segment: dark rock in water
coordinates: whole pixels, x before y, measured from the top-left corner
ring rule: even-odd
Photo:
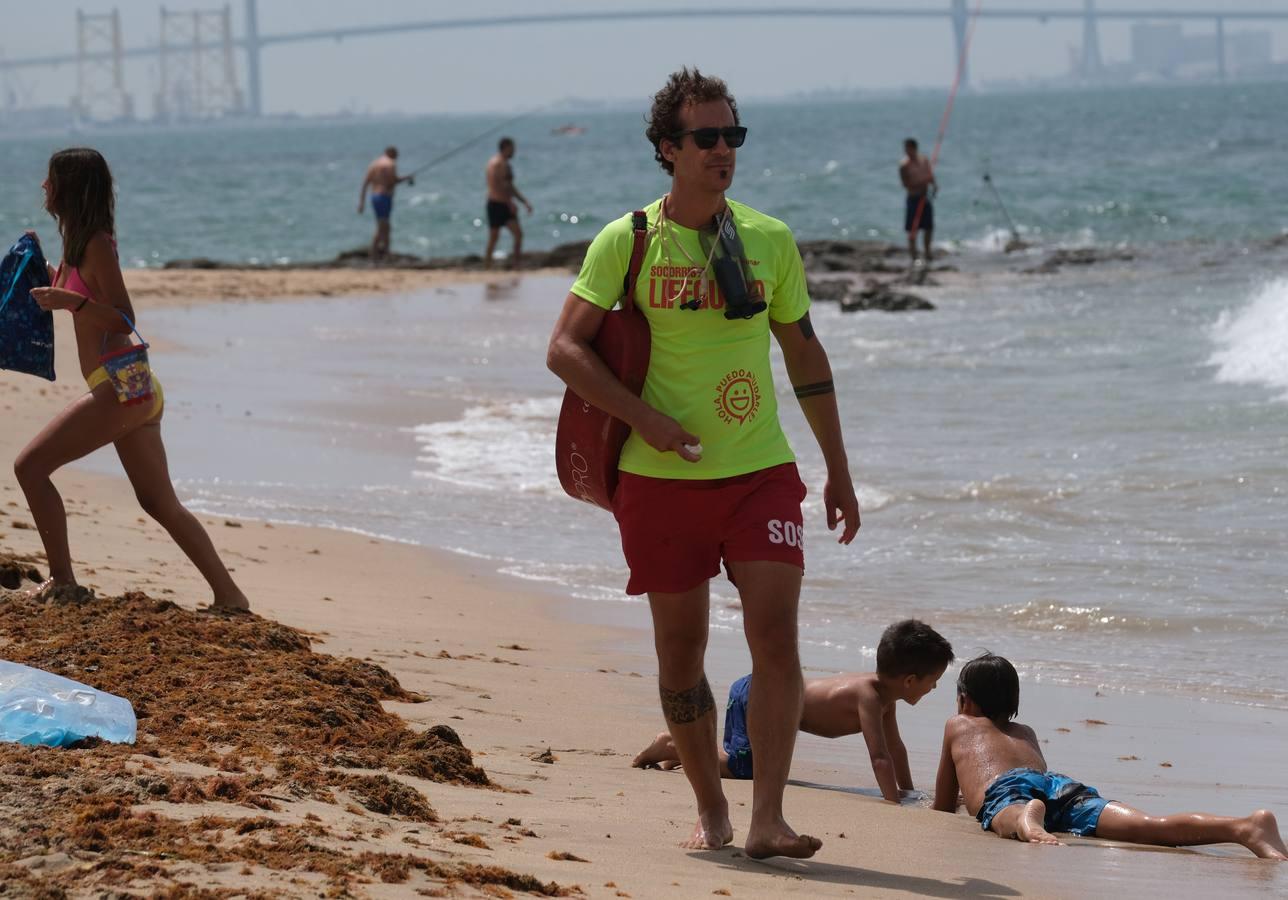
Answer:
[[[377,262],[371,261],[368,248],[360,247],[339,253],[330,264],[303,264],[304,267],[364,268],[378,267],[397,268],[425,268],[429,261],[410,254],[390,253]]]
[[[849,272],[890,271],[885,260],[892,256],[896,256],[906,251],[896,245],[880,241],[854,241],[816,240],[799,242],[798,246],[807,271],[826,272]]]
[[[183,259],[167,261],[163,265],[163,269],[193,269],[204,270],[234,268],[243,268],[239,265],[220,262],[203,257],[201,258]]]
[[[861,271],[864,263],[857,261],[832,255],[815,255],[805,262],[807,271],[850,272]]]
[[[368,247],[364,245],[339,253],[331,260],[284,263],[259,263],[223,262],[206,258],[175,259],[164,264],[166,269],[259,270],[394,269],[438,270],[447,269],[479,270],[483,268],[483,259],[476,254],[428,259],[405,254],[391,254],[378,261],[371,261]],[[900,272],[902,268],[887,260],[907,252],[904,248],[882,241],[849,241],[824,240],[799,242],[799,247],[807,272]],[[577,241],[559,245],[548,251],[526,251],[521,266],[522,270],[560,268],[575,272],[580,268],[590,241]],[[503,269],[509,266],[508,260],[498,260],[497,265]]]
[[[837,278],[827,279],[807,279],[807,291],[812,301],[818,302],[823,301],[838,302],[844,300],[851,290],[853,286],[849,279]]]
[[[1018,238],[1012,238],[1008,240],[1004,248],[1004,252],[1008,254],[1028,249],[1032,246],[1030,243]]]
[[[831,254],[872,257],[897,255],[905,251],[897,245],[882,241],[866,240],[808,240],[797,242],[802,256]]]
[[[889,285],[873,281],[868,283],[862,290],[852,294],[841,301],[841,308],[844,312],[867,311],[885,311],[889,312],[934,310],[935,306],[929,301],[914,294],[891,290]]]
[[[580,268],[586,252],[591,241],[579,241],[559,245],[544,254],[543,267],[565,267],[576,270]]]
[[[1055,274],[1060,271],[1060,266],[1048,260],[1040,264],[1032,267],[1020,270],[1022,274],[1041,275]]]
[[[1095,248],[1078,248],[1074,249],[1058,249],[1038,266],[1022,270],[1023,274],[1053,274],[1065,265],[1076,265],[1083,266],[1107,262],[1120,262],[1131,261],[1136,257],[1133,253],[1123,250]]]
[[[898,262],[890,262],[883,259],[873,259],[870,258],[863,260],[858,270],[866,274],[871,273],[894,274],[903,272],[906,267]]]

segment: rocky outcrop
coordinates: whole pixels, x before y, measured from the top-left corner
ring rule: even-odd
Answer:
[[[1122,262],[1134,260],[1135,254],[1125,250],[1100,248],[1077,248],[1075,249],[1058,249],[1052,253],[1039,265],[1021,270],[1025,274],[1054,274],[1066,265],[1085,266],[1107,262]]]
[[[894,289],[894,281],[880,281],[869,277],[860,288],[853,279],[846,277],[808,279],[807,286],[812,302],[837,302],[844,312],[869,311],[903,312],[935,309],[933,303],[918,295]]]
[[[935,310],[934,304],[922,297],[915,294],[894,290],[889,283],[869,281],[863,289],[850,294],[840,302],[841,308],[843,312],[872,311],[899,312],[912,311]]]
[[[432,270],[451,269],[475,270],[483,268],[483,259],[477,254],[429,259],[405,254],[392,254],[377,262],[370,260],[367,246],[363,246],[342,252],[331,260],[294,262],[286,264],[225,262],[202,257],[173,260],[163,264],[166,269],[246,270],[303,269],[359,269],[378,268]],[[840,241],[825,240],[799,242],[799,247],[807,271],[845,273],[901,273],[906,269],[900,262],[890,261],[907,251],[895,245],[878,241]],[[527,270],[558,268],[574,271],[579,269],[591,241],[584,240],[561,244],[548,251],[526,251],[520,268]]]

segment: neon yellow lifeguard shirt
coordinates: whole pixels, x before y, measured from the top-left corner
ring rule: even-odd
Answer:
[[[761,283],[768,309],[750,319],[725,320],[724,301],[711,269],[698,285],[705,257],[697,232],[668,221],[666,241],[651,230],[634,297],[649,322],[651,334],[651,359],[641,398],[701,439],[701,461],[690,464],[674,452],[658,452],[633,432],[622,451],[619,470],[657,478],[715,479],[753,472],[796,459],[780,426],[770,362],[770,322],[795,323],[809,311],[809,300],[802,261],[794,238],[785,224],[735,201],[727,201],[755,280]],[[571,293],[604,309],[612,309],[620,299],[634,241],[630,214],[606,225],[591,244]],[[656,228],[661,199],[646,207],[650,229]],[[707,294],[708,299],[699,310],[682,309],[680,304]]]

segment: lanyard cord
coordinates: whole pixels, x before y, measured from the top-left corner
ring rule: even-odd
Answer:
[[[666,204],[670,194],[663,196],[659,209],[657,232],[669,264],[673,264],[669,247],[674,245],[690,266],[676,296],[682,298],[687,292],[689,281],[697,267],[697,261],[689,255],[672,230],[673,226],[666,215]],[[698,276],[695,291],[699,295],[696,299],[700,306],[705,297],[700,295],[702,284],[714,258],[716,247],[719,242],[714,241]],[[730,215],[727,209],[721,215],[717,225],[717,234],[724,223],[724,217]]]

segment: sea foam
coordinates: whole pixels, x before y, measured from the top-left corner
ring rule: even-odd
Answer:
[[[1218,367],[1215,377],[1218,382],[1242,384],[1260,384],[1283,391],[1279,398],[1288,402],[1288,278],[1280,278],[1266,284],[1255,293],[1248,304],[1234,313],[1223,312],[1212,329],[1212,336],[1218,348],[1209,359],[1209,364]]]
[[[495,403],[468,409],[462,419],[418,426],[413,431],[419,447],[416,475],[454,483],[472,489],[554,494],[559,491],[554,464],[554,438],[561,397],[543,397],[505,403]]]

